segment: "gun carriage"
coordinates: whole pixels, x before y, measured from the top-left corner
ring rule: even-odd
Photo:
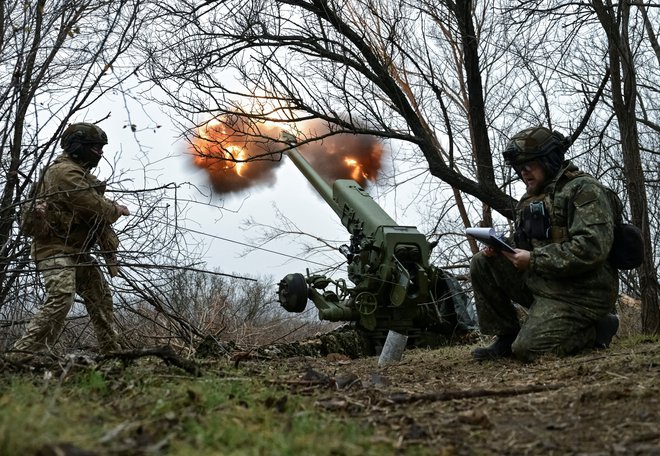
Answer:
[[[430,255],[435,243],[430,243],[415,227],[398,225],[371,197],[356,181],[349,179],[337,179],[331,188],[294,147],[286,153],[295,165],[337,215],[350,235],[350,243],[339,248],[347,262],[347,276],[353,287],[343,279],[334,280],[324,275],[293,273],[286,276],[279,282],[278,299],[283,308],[291,312],[304,312],[309,299],[317,307],[319,319],[335,322],[347,321],[371,341],[374,352],[379,352],[389,329],[408,335],[408,346],[436,346],[444,344],[458,331],[467,329],[460,322],[454,309],[465,308],[467,299],[456,279],[450,274],[430,264]]]

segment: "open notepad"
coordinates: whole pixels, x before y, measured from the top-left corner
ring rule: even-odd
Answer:
[[[490,227],[484,228],[466,228],[466,234],[491,247],[497,250],[504,250],[513,253],[515,252],[514,248],[509,245],[503,240],[501,236],[497,234],[494,228]]]

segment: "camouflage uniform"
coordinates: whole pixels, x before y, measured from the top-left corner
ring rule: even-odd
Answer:
[[[55,342],[61,333],[67,315],[73,304],[76,292],[82,297],[91,319],[101,351],[117,350],[116,334],[112,328],[112,296],[107,283],[96,261],[89,253],[101,234],[109,230],[109,226],[119,218],[120,214],[114,202],[104,197],[105,186],[83,166],[64,153],[46,170],[39,192],[39,197],[47,202],[46,217],[48,228],[45,233],[33,238],[31,253],[44,280],[48,297],[28,326],[25,334],[15,345],[14,349],[35,352],[45,350]]]
[[[529,361],[544,353],[567,355],[593,346],[596,334],[595,323],[613,309],[618,290],[618,278],[616,269],[610,265],[607,259],[613,240],[614,213],[605,189],[592,177],[579,173],[576,167],[565,161],[555,179],[545,186],[544,192],[539,195],[524,195],[517,207],[517,224],[524,223],[525,210],[533,201],[544,200],[546,208],[550,209],[550,238],[543,240],[532,239],[531,246],[517,246],[531,251],[530,265],[526,271],[519,271],[502,255],[487,257],[482,252],[474,256],[470,266],[480,329],[483,333],[497,335],[518,334],[511,348],[515,357]],[[529,309],[528,317],[521,328],[512,300]]]

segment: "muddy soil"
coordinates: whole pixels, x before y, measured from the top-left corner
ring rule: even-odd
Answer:
[[[379,367],[377,357],[351,359],[344,355],[330,354],[323,358],[299,357],[274,361],[279,367],[271,380],[290,393],[312,396],[318,409],[371,424],[376,431],[376,440],[391,443],[394,454],[477,455],[611,455],[660,455],[660,339],[640,340],[618,340],[607,351],[596,351],[569,358],[547,357],[528,365],[509,360],[478,363],[471,360],[470,352],[478,345],[467,345],[428,350],[416,349],[406,351],[400,362]]]

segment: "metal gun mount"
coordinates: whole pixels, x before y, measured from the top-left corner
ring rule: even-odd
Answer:
[[[297,149],[293,148],[286,153],[296,166],[338,216],[351,236],[349,244],[341,246],[339,250],[346,257],[348,278],[355,286],[349,286],[344,279],[335,280],[322,275],[289,274],[279,282],[278,299],[283,308],[291,312],[303,312],[309,299],[317,307],[320,320],[351,322],[373,342],[373,350],[377,352],[382,345],[389,329],[408,335],[408,346],[437,346],[443,344],[458,331],[466,328],[455,310],[460,307],[464,310],[467,299],[456,279],[441,269],[429,264],[430,251],[434,247],[416,227],[398,225],[370,196],[357,182],[349,179],[336,180],[332,188],[319,176]]]

